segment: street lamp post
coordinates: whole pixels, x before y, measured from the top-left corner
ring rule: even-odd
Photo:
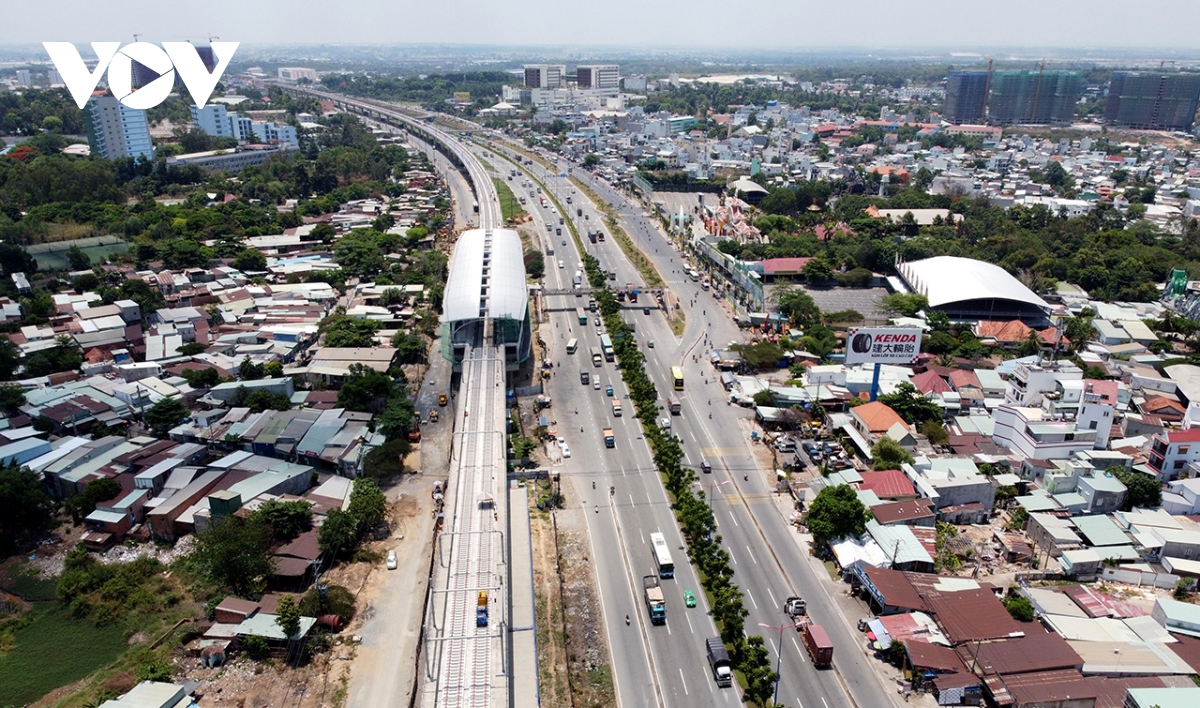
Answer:
[[[782,625],[778,626],[761,623],[759,623],[759,627],[763,628],[778,629],[780,633],[779,638],[779,643],[777,649],[777,663],[775,688],[773,700],[773,705],[778,705],[778,694],[780,678],[782,651],[783,646],[782,641],[783,633],[786,627]]]
[[[698,481],[693,482],[693,484],[708,490],[707,499],[708,504],[711,510],[712,504],[712,493],[715,488],[723,485],[730,484],[730,480],[724,480],[724,481],[705,484]]]

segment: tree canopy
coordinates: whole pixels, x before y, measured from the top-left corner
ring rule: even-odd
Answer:
[[[870,517],[869,512],[859,499],[854,488],[848,485],[826,486],[820,491],[809,507],[807,525],[816,543],[826,543],[852,536],[858,536],[865,532],[865,523]]]
[[[1107,471],[1119,480],[1127,489],[1122,508],[1127,511],[1135,507],[1155,508],[1162,503],[1162,484],[1154,477],[1119,466],[1110,467]]]

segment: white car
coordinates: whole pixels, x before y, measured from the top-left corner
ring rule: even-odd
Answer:
[[[395,550],[389,550],[386,559],[386,566],[388,570],[395,570],[397,567],[397,558]]]
[[[571,458],[571,450],[569,446],[565,444],[562,447],[562,454],[564,458]]]
[[[566,448],[568,444],[564,437],[558,435],[557,439],[557,443],[560,448]]]
[[[600,390],[601,386],[600,382],[599,382],[598,378],[594,380],[593,385],[594,390]]]

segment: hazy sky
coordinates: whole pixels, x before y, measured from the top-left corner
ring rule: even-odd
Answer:
[[[134,32],[151,42],[205,39],[209,34],[250,45],[285,43],[460,43],[467,44],[703,47],[732,49],[937,46],[968,50],[990,46],[1191,48],[1199,46],[1200,4],[1197,0],[926,0],[917,3],[888,0],[597,0],[586,2],[563,0],[294,0],[278,3],[249,3],[239,0],[28,0],[7,3],[0,26],[0,43],[132,41]]]

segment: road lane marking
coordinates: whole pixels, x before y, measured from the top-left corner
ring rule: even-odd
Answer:
[[[689,695],[685,678],[681,667],[680,666],[679,671],[681,677],[681,681],[685,692],[685,695]]]
[[[695,630],[690,620],[690,616],[685,613],[685,619],[686,619],[690,629],[691,633],[695,634]]]
[[[740,525],[737,520],[735,515],[731,510],[728,512],[731,518],[731,519],[735,525],[736,526],[740,527]]]
[[[825,708],[828,708],[828,704],[823,696],[822,697],[822,703],[824,704]]]
[[[728,552],[729,552],[730,558],[732,562],[736,565],[737,563],[736,559],[733,553],[731,547]]]
[[[746,594],[751,600],[755,607],[755,609],[760,609],[756,601],[750,591],[748,587],[745,590]]]
[[[770,644],[773,651],[779,656],[780,653],[779,648],[775,643],[774,640],[768,637],[768,641]]]
[[[749,546],[747,544],[746,548],[754,564],[758,564],[758,563],[754,555]]]
[[[803,706],[798,696],[796,699],[797,706],[800,708],[803,708]]]
[[[771,598],[771,602],[772,606],[778,606],[778,603],[771,590],[769,586],[767,589],[768,593]]]
[[[805,660],[805,653],[801,651],[798,642],[793,635],[792,641],[796,649],[797,653],[800,658],[802,664]]]

